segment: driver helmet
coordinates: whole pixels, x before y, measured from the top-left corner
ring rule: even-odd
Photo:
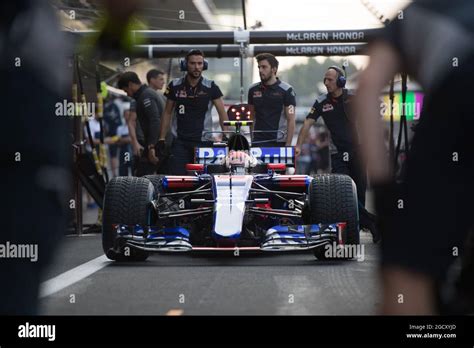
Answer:
[[[238,151],[232,150],[228,153],[228,154],[226,158],[226,165],[228,169],[232,166],[237,166],[246,168],[250,168],[253,164],[252,158],[248,153],[247,151],[237,150]]]

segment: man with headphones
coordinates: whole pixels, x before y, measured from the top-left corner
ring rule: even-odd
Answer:
[[[194,148],[205,146],[210,139],[204,138],[204,132],[212,130],[212,117],[211,112],[212,104],[216,107],[219,117],[220,124],[223,131],[227,128],[223,124],[228,118],[225,110],[221,91],[214,81],[202,76],[202,71],[208,69],[208,63],[202,51],[195,49],[190,51],[180,63],[181,70],[186,72],[185,76],[171,81],[164,94],[167,99],[163,116],[159,143],[163,145],[171,123],[172,115],[176,116],[173,126],[174,139],[172,147],[171,172],[175,175],[186,175],[185,167],[187,163],[192,163],[194,159]]]
[[[357,192],[359,203],[359,210],[360,226],[369,229],[372,234],[374,242],[378,242],[380,238],[375,225],[375,216],[365,209],[365,198],[367,182],[365,169],[360,160],[358,152],[359,142],[354,121],[347,112],[354,96],[351,92],[345,89],[346,80],[344,72],[338,66],[330,66],[327,70],[324,77],[324,83],[328,93],[318,97],[306,118],[298,136],[295,152],[297,156],[301,153],[301,147],[307,136],[309,130],[320,116],[324,123],[329,130],[331,135],[330,147],[332,172],[335,173],[349,175],[354,181],[357,187]]]

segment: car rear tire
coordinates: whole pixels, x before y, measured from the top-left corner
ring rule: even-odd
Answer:
[[[346,222],[346,236],[345,245],[355,245],[360,244],[359,229],[358,203],[356,186],[352,179],[347,175],[335,174],[322,174],[314,176],[309,189],[309,209],[310,219],[310,224],[325,223]],[[325,245],[314,249],[314,254],[317,259],[321,260],[330,259],[326,256],[325,249]]]
[[[147,175],[142,178],[144,178],[148,179],[153,185],[154,186],[155,198],[157,197],[159,193],[163,192],[162,185],[162,181],[165,176],[166,175],[161,175],[158,174],[154,175]]]
[[[148,257],[148,253],[144,251],[132,248],[125,250],[116,245],[117,232],[112,225],[117,223],[132,225],[138,224],[145,225],[150,224],[151,214],[151,210],[150,203],[154,197],[154,186],[148,179],[137,177],[115,177],[106,186],[104,198],[104,207],[102,217],[102,243],[104,252],[109,259],[117,261],[145,261]]]

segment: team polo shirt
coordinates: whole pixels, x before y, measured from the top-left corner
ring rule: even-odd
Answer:
[[[212,107],[212,101],[223,96],[221,91],[214,81],[203,77],[199,81],[195,87],[190,86],[186,78],[182,77],[171,81],[168,86],[164,94],[167,99],[175,101],[176,130],[178,139],[188,141],[204,141],[203,132],[212,131],[212,117],[211,113]]]
[[[268,86],[261,82],[253,84],[249,89],[248,96],[248,104],[253,105],[255,110],[254,125],[254,130],[275,131],[282,130],[286,135],[287,127],[287,120],[284,107],[287,107],[291,105],[296,106],[295,93],[292,86],[278,79],[275,84]],[[260,133],[256,132],[253,139],[255,141],[269,140],[285,142],[287,137],[285,135],[282,140],[282,134],[279,132]]]
[[[330,94],[323,94],[317,98],[307,117],[316,120],[321,117],[331,134],[332,148],[332,152],[350,152],[354,151],[354,146],[358,143],[354,140],[355,130],[354,123],[348,115],[350,104],[354,94],[346,89],[344,89],[342,95],[337,98],[333,98]]]

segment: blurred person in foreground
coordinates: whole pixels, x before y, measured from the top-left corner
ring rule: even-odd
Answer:
[[[66,228],[67,206],[71,197],[71,121],[64,111],[58,112],[57,104],[65,101],[71,88],[72,64],[68,65],[66,57],[72,55],[72,47],[68,47],[54,10],[47,0],[18,0],[0,2],[0,78],[1,82],[0,93],[6,115],[14,115],[3,120],[4,129],[8,129],[1,138],[0,153],[4,178],[0,183],[0,190],[8,202],[2,210],[6,219],[0,233],[0,274],[3,281],[0,287],[0,315],[36,315],[39,311],[40,285],[48,265],[52,262],[58,244]],[[138,4],[138,0],[117,3],[112,0],[103,0],[104,4],[109,15],[96,44],[99,49],[120,51],[127,25]],[[25,92],[25,86],[33,92]],[[18,251],[14,257],[13,250]]]
[[[471,85],[474,78],[474,2],[470,0],[451,1],[448,6],[444,0],[415,1],[386,27],[382,35],[373,39],[369,46],[370,64],[360,77],[358,95],[355,105],[361,127],[360,131],[363,139],[363,153],[366,159],[369,177],[375,190],[377,214],[382,235],[382,279],[383,293],[382,314],[432,314],[439,313],[437,290],[446,277],[449,266],[462,254],[474,210],[474,139],[471,135],[474,131],[474,100],[471,96]],[[423,111],[409,151],[405,177],[401,185],[395,185],[385,151],[382,125],[380,121],[379,94],[382,89],[397,72],[406,72],[420,83],[425,93]],[[472,274],[461,274],[462,283],[460,296],[474,293]]]
[[[4,115],[2,126],[5,131],[0,140],[2,171],[0,190],[6,203],[2,208],[2,215],[5,219],[0,232],[0,274],[2,283],[0,287],[0,315],[38,315],[38,300],[40,292],[40,284],[45,274],[46,267],[51,263],[59,241],[66,228],[67,208],[70,198],[70,161],[72,153],[71,140],[69,135],[71,120],[57,104],[62,104],[71,86],[72,71],[68,70],[66,45],[54,11],[46,1],[0,2],[0,79],[2,83],[0,89]]]

